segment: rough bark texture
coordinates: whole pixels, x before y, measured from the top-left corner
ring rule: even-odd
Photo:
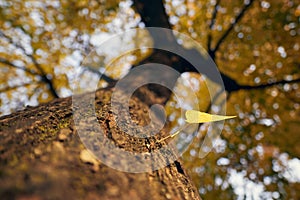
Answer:
[[[108,167],[98,161],[88,160],[81,156],[85,148],[76,132],[72,118],[72,98],[64,98],[36,107],[31,107],[11,115],[0,118],[0,199],[116,199],[199,199],[196,189],[193,185],[178,161],[162,169],[147,173],[140,173],[136,174],[121,172]],[[98,121],[104,128],[108,137],[112,139],[119,146],[129,150],[147,151],[151,151],[145,144],[151,140],[155,141],[168,133],[162,131],[161,135],[155,136],[151,139],[133,139],[124,133],[112,127],[113,119],[112,114],[109,110],[109,99],[113,89],[107,89],[96,92],[96,110],[106,111],[104,116],[97,115]],[[150,118],[145,110],[148,106],[135,97],[131,101],[131,110],[137,123],[146,124]],[[159,148],[161,144],[157,144],[152,148]]]

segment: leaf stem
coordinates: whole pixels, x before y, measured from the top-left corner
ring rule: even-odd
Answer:
[[[183,127],[177,130],[174,134],[168,135],[168,136],[161,139],[156,142],[161,142],[169,138],[173,138],[174,137],[184,130],[186,128],[191,125],[190,123],[186,123]]]

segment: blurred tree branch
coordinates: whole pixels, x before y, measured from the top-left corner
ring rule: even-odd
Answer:
[[[142,21],[145,25],[147,27],[159,27],[171,29],[172,28],[169,22],[168,16],[165,10],[165,8],[162,0],[150,0],[152,1],[146,0],[134,0],[134,6],[139,14],[140,14]]]
[[[59,98],[59,96],[57,93],[51,78],[48,78],[47,74],[44,70],[42,66],[37,62],[33,55],[30,54],[26,52],[26,50],[23,46],[19,44],[14,42],[13,39],[8,36],[2,31],[0,29],[0,37],[3,37],[8,40],[9,43],[13,45],[18,49],[19,49],[23,52],[25,56],[29,57],[34,65],[40,73],[39,74],[41,77],[42,81],[46,83],[48,86],[50,92],[53,96],[55,98]],[[12,66],[11,64],[10,66]]]
[[[209,28],[210,32],[208,36],[207,49],[210,50],[211,48],[212,37],[212,33],[211,32],[215,24],[217,15],[218,13],[218,8],[221,0],[217,0],[215,5],[214,8],[214,9],[211,21],[210,20]]]
[[[137,11],[141,16],[143,21],[147,27],[153,27],[170,28],[169,19],[167,14],[166,14],[162,0],[149,1],[141,0],[134,0],[134,6]],[[177,49],[177,52],[181,52],[181,55],[184,55],[184,57],[193,59],[195,64],[196,62],[201,73],[205,75],[214,82],[215,80],[215,71],[213,71],[212,63],[203,55],[199,51],[195,49],[186,49],[180,45],[175,45]],[[149,60],[158,62],[158,63],[167,64],[177,70],[181,73],[188,72],[199,72],[193,65],[181,57],[182,56],[174,55],[170,56],[168,52],[160,55],[165,59],[155,59],[155,54],[150,55],[150,56],[141,62],[136,65],[143,63],[147,63]],[[168,43],[177,44],[176,38],[172,33],[171,37],[169,34],[163,35],[162,33],[160,36],[152,35],[154,42],[158,46],[162,44],[167,45]],[[222,78],[225,86],[225,90],[229,91],[236,90],[240,87],[236,81],[225,74],[220,72]],[[155,10],[154,4],[160,8]],[[162,63],[161,60],[169,60],[170,61],[165,61],[165,63]],[[161,18],[159,21],[157,18],[159,15]],[[157,51],[154,52],[157,53]]]
[[[34,71],[36,70],[32,70],[22,67],[18,66],[7,60],[3,58],[0,58],[0,62],[3,64],[7,65],[14,68],[22,70],[32,75],[40,76],[40,74],[36,72]]]
[[[164,5],[162,0],[147,1],[145,0],[134,0],[134,6],[139,14],[141,15],[142,20],[147,27],[153,27],[172,28],[169,22],[169,18],[165,11]],[[220,72],[222,78],[224,83],[225,89],[229,93],[243,89],[245,90],[256,89],[261,89],[281,84],[299,82],[299,79],[294,80],[290,81],[284,80],[265,84],[255,85],[246,85],[240,84],[235,80],[228,76],[222,72]],[[215,56],[220,46],[225,40],[234,27],[238,24],[254,2],[256,0],[250,0],[245,3],[239,14],[236,17],[234,21],[224,33],[218,41],[213,49],[211,47],[211,43],[212,37],[209,33],[208,53],[215,62]],[[163,61],[170,66],[177,70],[181,73],[188,72],[199,72],[191,64],[179,56],[162,55],[165,59],[174,60],[174,62]],[[194,55],[190,57],[197,57],[201,72],[209,78],[213,78],[210,75],[210,68],[202,64],[205,63],[202,55],[195,49],[185,49],[180,44],[175,48],[179,48],[183,55]],[[218,11],[218,7],[221,1],[222,0],[218,0],[215,5],[213,14],[209,28],[212,29],[216,19]],[[163,37],[169,42],[175,42],[177,43],[174,35],[170,36],[166,35],[158,37],[155,35],[158,40]],[[153,61],[155,56],[154,53],[147,58],[139,64],[148,62],[149,60]],[[160,43],[160,41],[155,41],[153,42]],[[224,91],[220,91],[221,94]]]
[[[106,81],[109,85],[113,85],[117,83],[117,80],[114,79],[106,75],[104,74],[106,73],[102,73],[96,69],[93,68],[88,66],[85,66],[84,72],[85,71],[87,70],[96,74],[101,78],[99,79]]]
[[[25,87],[30,86],[34,84],[40,83],[40,81],[38,81],[34,83],[31,82],[22,84],[9,87],[10,86],[5,87],[1,89],[0,88],[0,93],[5,92],[12,90],[14,90],[21,87]]]
[[[300,83],[300,78],[295,78],[297,79],[290,80],[286,80],[276,81],[274,82],[257,85],[240,85],[240,88],[237,90],[242,90],[240,89],[246,90],[259,89],[263,89],[277,85],[287,84],[296,83]]]
[[[246,4],[244,6],[239,14],[238,14],[233,23],[231,23],[229,27],[224,33],[218,41],[216,45],[213,49],[209,49],[209,54],[213,55],[213,59],[214,59],[216,51],[218,51],[218,50],[220,46],[227,37],[229,34],[242,18],[245,14],[247,10],[248,10],[255,0],[248,0],[250,1]]]

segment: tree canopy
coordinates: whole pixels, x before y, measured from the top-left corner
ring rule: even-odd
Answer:
[[[214,111],[227,108],[227,114],[239,116],[225,123],[224,130],[219,137],[211,136],[214,144],[213,151],[204,158],[199,159],[199,153],[206,150],[200,147],[205,136],[211,134],[207,124],[202,124],[199,129],[195,128],[196,136],[182,158],[203,199],[215,199],[222,196],[222,199],[298,199],[300,188],[300,150],[298,145],[300,112],[300,56],[300,6],[298,0],[184,0],[136,0],[132,1],[102,0],[0,0],[0,114],[3,115],[58,98],[72,95],[72,89],[76,72],[82,72],[80,83],[84,89],[89,87],[90,80],[100,78],[99,87],[113,85],[135,67],[142,63],[157,62],[169,65],[179,70],[181,74],[175,86],[176,90],[180,91],[181,97],[190,108],[196,107],[203,111]],[[119,41],[129,46],[134,46],[137,50],[116,58],[120,50],[116,47],[103,49],[103,53],[97,62],[101,68],[81,65],[85,58],[94,48],[113,34],[132,28],[155,27],[169,28],[189,36],[201,44],[215,62],[224,81],[225,91],[221,90],[211,102],[207,82],[217,88],[205,73],[201,74],[194,71],[187,62],[177,56],[153,49],[138,48],[146,44],[150,45],[155,43],[150,33],[138,32],[133,37]],[[172,94],[162,95],[167,116],[172,128],[179,127],[182,121],[178,102]],[[196,51],[200,56],[202,51],[174,33],[172,42],[176,43],[186,52]],[[196,88],[197,99],[189,99],[187,81]],[[178,145],[190,138],[188,133],[182,133],[177,138]]]

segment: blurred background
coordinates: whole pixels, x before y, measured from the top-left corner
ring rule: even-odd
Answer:
[[[163,2],[169,22],[174,30],[186,34],[201,44],[210,54],[221,72],[228,76],[244,87],[228,92],[228,98],[225,107],[229,115],[238,115],[236,119],[226,121],[222,134],[218,137],[213,138],[215,145],[212,152],[200,160],[201,144],[210,127],[205,124],[201,126],[193,141],[182,157],[184,164],[203,199],[300,199],[300,132],[300,55],[300,0],[167,0]],[[97,61],[99,66],[82,66],[85,57],[98,45],[114,34],[130,28],[146,27],[135,7],[135,1],[104,0],[0,0],[0,115],[4,115],[60,97],[71,96],[74,83],[77,87],[88,88],[92,78],[96,80],[104,72],[106,76],[116,80],[120,79],[127,74],[131,67],[151,55],[152,49],[140,49],[115,59],[116,55],[120,54],[117,46],[111,46],[103,49]],[[202,111],[206,111],[211,104],[206,82],[211,82],[206,77],[195,73],[184,73],[177,82],[176,89],[181,92],[182,98],[191,109],[196,102]],[[165,108],[171,125],[176,128],[183,122],[177,100],[171,97]],[[146,44],[152,44],[151,36],[142,32],[137,32],[130,38],[124,38],[121,42],[127,46],[138,48]],[[199,99],[188,99],[188,83],[192,84]],[[177,43],[187,49],[194,48],[179,37]],[[182,134],[177,138],[178,142],[190,139],[189,134]],[[73,81],[77,72],[82,74],[80,83]],[[104,79],[99,82],[99,87],[104,87],[109,83]],[[216,110],[223,108],[211,106]]]

